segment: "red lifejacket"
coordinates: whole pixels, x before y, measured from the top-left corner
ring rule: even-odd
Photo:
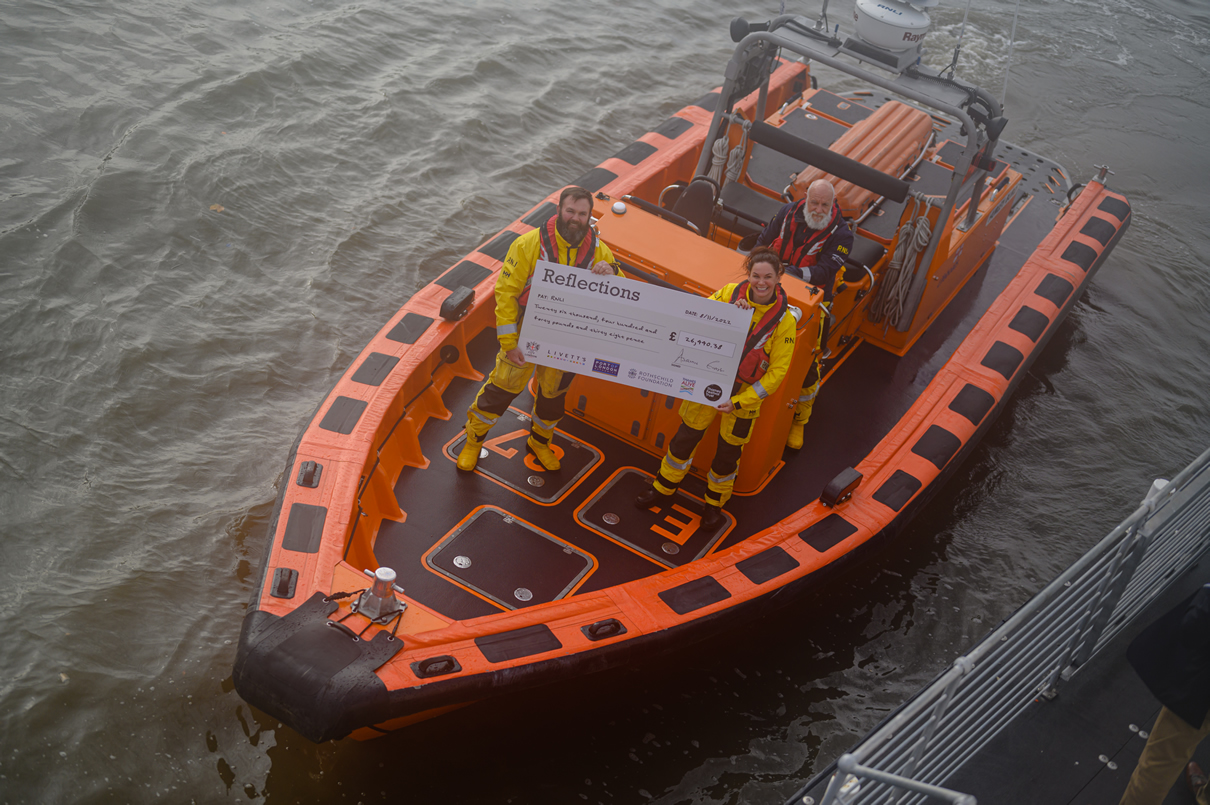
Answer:
[[[821,230],[811,230],[806,224],[801,214],[806,202],[805,198],[795,203],[786,214],[778,237],[770,244],[783,263],[803,268],[813,266],[817,261],[819,251],[828,238],[835,232],[842,220],[839,207],[834,201],[830,220]],[[795,236],[801,227],[806,228],[809,234],[802,244],[796,249],[794,248]]]
[[[539,229],[540,249],[539,258],[550,262],[560,263],[556,237],[557,212]],[[594,230],[589,226],[586,233],[579,246],[569,244],[569,249],[574,247],[578,250],[576,262],[567,264],[580,269],[586,269],[590,267],[596,251],[597,239]],[[518,298],[518,304],[522,307],[526,306],[531,288],[532,273],[523,291]]]
[[[788,301],[782,286],[776,285],[774,303],[770,306],[757,324],[750,329],[737,373],[737,378],[750,385],[760,380],[766,373],[769,367],[769,358],[763,347],[788,309]],[[734,303],[741,298],[746,298],[749,283],[746,279],[733,289],[730,302]]]

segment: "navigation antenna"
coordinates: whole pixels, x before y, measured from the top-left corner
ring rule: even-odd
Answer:
[[[1010,36],[1010,46],[1006,62],[1004,86],[1001,96],[1001,101],[1002,107],[1007,103],[1007,89],[1013,49],[1015,42],[1015,35],[1019,13],[1020,4],[1020,0],[1017,0],[1014,13],[1014,19],[1012,29]]]
[[[948,70],[948,77],[951,81],[954,79],[956,67],[958,62],[962,41],[963,40],[972,0],[968,0],[954,53],[951,64],[941,72]]]

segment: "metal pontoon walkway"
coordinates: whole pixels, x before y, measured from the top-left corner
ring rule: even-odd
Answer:
[[[923,802],[1074,804],[1116,803],[1123,792],[1160,707],[1124,659],[1127,646],[1137,633],[1210,579],[1210,562],[1201,562],[1210,543],[1210,454],[1208,450],[1166,485],[1158,481],[1141,506],[1117,528],[852,749],[830,765],[788,802],[804,805]],[[1182,782],[1171,791],[1164,803],[1193,803]],[[1203,745],[1194,758],[1210,768],[1210,749]]]

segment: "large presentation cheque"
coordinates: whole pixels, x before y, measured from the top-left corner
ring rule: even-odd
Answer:
[[[623,277],[604,275],[545,261],[537,261],[518,345],[528,361],[711,405],[730,395],[752,314],[733,305]]]

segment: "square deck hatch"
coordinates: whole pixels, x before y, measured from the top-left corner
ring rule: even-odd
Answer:
[[[431,569],[465,587],[511,610],[556,600],[570,594],[595,567],[596,561],[592,556],[497,507],[485,507],[476,511],[436,545],[424,560]]]

